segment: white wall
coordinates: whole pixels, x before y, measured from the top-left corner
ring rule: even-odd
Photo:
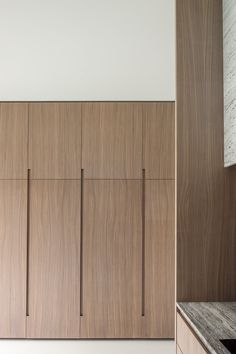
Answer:
[[[175,0],[20,0],[0,0],[0,101],[7,100],[175,100]]]

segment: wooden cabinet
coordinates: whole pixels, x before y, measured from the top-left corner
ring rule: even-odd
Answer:
[[[197,338],[193,333],[179,313],[177,313],[177,349],[180,353],[185,354],[208,354],[208,353],[204,348],[203,346]]]
[[[175,181],[146,180],[145,195],[145,306],[144,337],[151,338],[174,338],[175,295],[175,276],[174,272],[175,266],[175,235],[174,231],[175,227]]]
[[[29,167],[31,170],[31,179],[71,179],[80,178],[81,172],[81,104],[77,103],[35,103],[29,105]]]
[[[0,104],[0,226],[0,287],[5,290],[0,291],[0,338],[174,338],[174,136],[174,103],[92,102],[94,103],[56,103]]]
[[[177,344],[176,346],[176,354],[183,354],[181,350],[178,346]]]
[[[172,102],[159,103],[147,103],[142,105],[143,127],[143,133],[144,167],[146,171],[146,178],[153,179],[175,179],[175,104]]]
[[[124,338],[141,337],[141,314],[142,308],[141,304],[142,288],[142,234],[141,181],[114,180],[98,181],[84,181],[84,199],[83,276],[83,315],[81,323],[81,337],[86,338]]]
[[[27,336],[30,338],[78,338],[80,333],[80,181],[40,180],[31,181],[30,192],[30,218],[29,261],[29,317],[27,317]]]
[[[136,103],[87,103],[82,106],[83,123],[82,142],[83,157],[82,160],[82,166],[84,170],[85,178],[106,179],[126,179],[141,178],[142,174],[142,118],[141,105]]]
[[[27,182],[22,180],[0,180],[0,269],[0,338],[21,338],[25,336],[26,302],[26,235],[27,219],[26,214],[27,206]]]
[[[21,103],[1,103],[0,106],[0,179],[27,179],[27,145],[28,123],[28,105]]]

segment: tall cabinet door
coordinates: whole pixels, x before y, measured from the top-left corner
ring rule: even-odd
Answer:
[[[81,104],[77,103],[34,103],[29,105],[29,167],[31,170],[31,179],[75,179],[80,178],[81,172]]]
[[[83,154],[82,163],[85,178],[102,179],[134,179],[141,178],[142,164],[142,124],[141,105],[132,103],[108,103],[86,103],[82,105],[82,148]]]
[[[24,338],[25,334],[26,306],[26,239],[27,217],[27,182],[22,180],[0,180],[0,338]]]
[[[141,333],[141,298],[142,294],[141,271],[142,267],[141,262],[142,252],[141,221],[142,217],[141,208],[141,181],[108,180],[104,181],[84,180],[84,202],[83,253],[83,282],[82,287],[83,305],[81,323],[81,338],[126,338],[139,337]]]
[[[28,124],[28,104],[20,103],[1,103],[0,106],[0,179],[27,179],[27,146]]]
[[[78,338],[80,331],[80,180],[32,180],[30,188],[30,237],[29,241],[30,245],[29,250],[29,315],[27,318],[27,338]]]
[[[146,103],[142,105],[143,109],[143,145],[144,167],[146,171],[146,178],[153,179],[175,179],[175,104],[172,102],[158,102],[156,103]]]
[[[146,192],[145,205],[146,203],[145,222],[146,229],[145,236],[145,303],[144,330],[143,335],[147,338],[174,338],[175,294],[175,236],[175,181],[146,180]]]

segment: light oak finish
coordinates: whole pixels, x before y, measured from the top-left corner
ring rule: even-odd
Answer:
[[[84,256],[83,297],[84,301],[83,310],[83,316],[81,320],[81,338],[132,338],[141,336],[141,292],[142,288],[141,279],[142,262],[141,261],[142,233],[141,190],[141,181],[127,181],[122,180],[110,181],[98,181],[84,180]]]
[[[143,138],[144,160],[144,167],[146,171],[146,178],[155,179],[175,179],[175,106],[174,102],[159,102],[157,103],[146,103],[142,104],[143,128]]]
[[[208,354],[208,353],[201,344],[200,342],[192,332],[186,323],[181,316],[177,313],[177,348],[178,350],[178,345],[181,350],[182,354]]]
[[[26,232],[27,222],[26,218],[27,214],[27,181],[19,180],[0,180],[0,338],[25,338],[26,302]]]
[[[236,167],[224,169],[223,92],[223,59],[222,30],[222,0],[177,0],[177,167],[177,301],[234,301],[236,297],[235,271],[236,267],[236,244],[235,240],[236,220]]]
[[[30,259],[29,266],[29,317],[27,317],[27,338],[78,338],[80,334],[80,181],[72,180],[63,181],[57,180],[35,180],[31,181],[30,192],[30,248],[29,255]]]
[[[176,347],[176,354],[183,354],[181,350],[177,344]]]
[[[29,167],[31,170],[31,179],[76,179],[80,178],[81,170],[81,103],[34,103],[29,105]]]
[[[144,338],[174,338],[175,301],[175,231],[175,181],[170,181],[146,180],[145,195],[145,204],[146,208],[145,215],[145,304]]]
[[[1,103],[0,106],[0,179],[27,179],[27,152],[28,120],[28,104],[18,103]]]
[[[82,152],[83,150],[82,164],[86,178],[107,179],[124,179],[141,178],[142,166],[142,124],[141,105],[134,103],[86,103],[82,105],[83,124]]]

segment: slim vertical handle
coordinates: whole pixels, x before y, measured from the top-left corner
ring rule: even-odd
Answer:
[[[142,316],[145,316],[145,169],[143,169],[142,172]]]
[[[82,318],[83,314],[83,208],[84,190],[84,171],[85,170],[81,169],[81,196],[80,215],[80,315]]]
[[[26,257],[26,315],[28,318],[29,314],[29,258],[30,240],[30,169],[28,169],[27,174],[27,238]]]

